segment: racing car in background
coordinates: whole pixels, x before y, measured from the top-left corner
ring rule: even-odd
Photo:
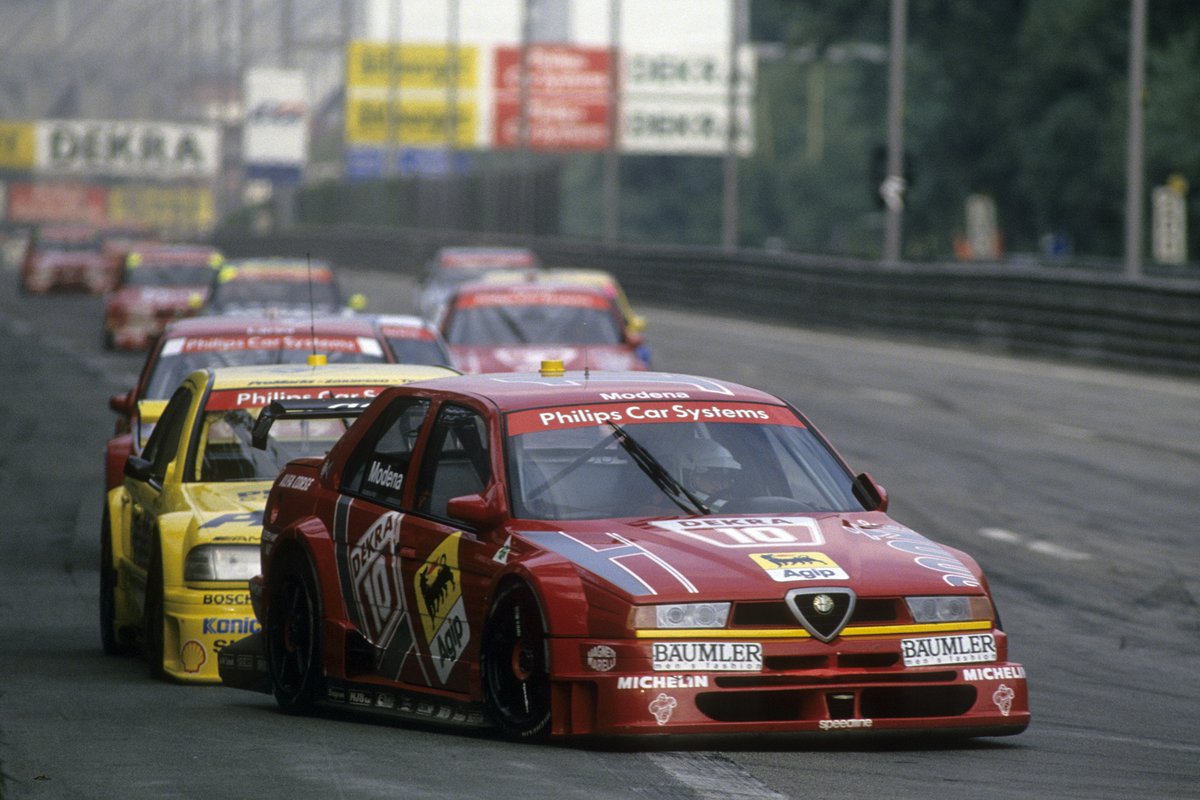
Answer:
[[[182,681],[213,682],[219,680],[216,657],[222,648],[256,629],[245,581],[259,571],[258,545],[266,494],[279,470],[292,457],[324,455],[367,401],[387,386],[456,373],[439,367],[370,364],[326,365],[318,363],[215,368],[193,372],[176,387],[142,453],[128,457],[122,484],[107,493],[100,536],[100,627],[103,650],[110,655],[133,651],[140,642],[153,675]],[[336,398],[340,410],[331,418],[280,423],[258,447],[252,446],[253,427],[262,408],[279,398]]]
[[[477,280],[489,275],[502,274],[524,278],[536,275],[540,269],[540,260],[532,250],[521,247],[469,246],[442,247],[426,264],[419,288],[418,302],[421,315],[432,321],[438,316],[443,306],[455,289],[463,284]]]
[[[228,686],[271,691],[282,710],[297,713],[321,706],[429,722],[495,727],[514,740],[590,735],[740,733],[836,734],[929,731],[968,737],[1019,734],[1030,723],[1025,669],[1014,661],[986,580],[975,560],[890,518],[886,493],[868,474],[853,472],[806,417],[779,397],[733,383],[694,376],[653,373],[563,372],[561,363],[547,363],[540,373],[493,374],[420,382],[384,391],[325,456],[292,460],[274,482],[265,507],[260,574],[249,588],[261,631],[220,653],[219,672]]]
[[[114,290],[105,299],[104,345],[106,349],[145,350],[169,321],[198,313],[205,301],[213,279],[213,273],[224,262],[220,251],[210,246],[179,244],[161,244],[138,247],[124,255]]]
[[[617,370],[646,370],[644,335],[629,326],[613,295],[602,286],[576,282],[522,281],[515,282],[483,280],[461,286],[449,298],[438,323],[458,367],[467,373],[535,371],[543,360],[562,360],[568,369]]]
[[[327,261],[273,257],[267,258],[232,260],[226,263],[215,273],[203,314],[254,314],[276,318],[294,316],[303,317],[337,315],[352,315],[366,308],[366,298],[360,294],[344,296],[333,268]]]
[[[416,315],[398,314],[382,314],[374,317],[375,324],[390,353],[392,360],[398,363],[418,363],[454,366],[454,360],[445,341],[440,332],[434,324]]]
[[[28,240],[20,271],[20,288],[25,293],[42,294],[55,289],[85,290],[93,294],[102,294],[111,286],[113,266],[109,258],[101,251],[102,243],[100,231],[94,227],[82,225],[48,225],[35,230]]]
[[[200,317],[180,319],[169,323],[148,354],[136,383],[127,393],[110,396],[109,406],[117,415],[113,436],[107,444],[105,458],[106,489],[113,489],[121,483],[126,457],[140,452],[168,398],[183,379],[197,369],[222,366],[240,366],[282,363],[305,363],[310,355],[322,354],[329,363],[382,363],[393,361],[378,329],[365,319],[320,317],[309,320],[274,320],[248,316]]]

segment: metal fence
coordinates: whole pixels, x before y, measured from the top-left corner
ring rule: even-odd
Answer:
[[[618,277],[635,303],[669,306],[739,318],[786,323],[800,327],[974,346],[996,351],[1032,354],[1075,362],[1200,377],[1200,278],[1149,278],[1133,282],[1121,277],[1064,268],[996,264],[906,263],[887,265],[872,261],[747,250],[728,252],[713,248],[608,244],[552,238],[521,238],[427,230],[387,230],[342,226],[310,228],[259,236],[233,231],[220,231],[214,239],[231,257],[308,254],[350,267],[388,271],[416,277],[437,247],[450,244],[518,244],[532,246],[549,266],[583,266],[609,270]]]

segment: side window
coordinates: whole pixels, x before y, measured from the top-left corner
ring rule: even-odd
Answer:
[[[483,492],[491,476],[491,469],[488,448],[487,427],[483,417],[475,411],[458,406],[447,405],[442,408],[435,421],[418,480],[416,506],[417,511],[448,519],[446,505],[451,498]]]
[[[153,476],[160,481],[164,478],[169,464],[177,456],[180,441],[184,433],[184,427],[193,396],[191,390],[185,387],[181,387],[175,392],[155,426],[141,456],[151,462]]]
[[[396,506],[400,504],[402,491],[413,448],[429,407],[429,401],[421,398],[400,398],[394,402],[381,417],[373,430],[350,458],[343,476],[342,490],[347,493],[356,494],[386,505]]]

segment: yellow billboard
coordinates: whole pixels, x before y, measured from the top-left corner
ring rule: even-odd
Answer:
[[[36,145],[35,124],[31,122],[0,121],[0,169],[21,170],[32,170],[35,160]]]
[[[478,46],[449,47],[442,45],[423,45],[415,44],[393,45],[359,40],[348,44],[346,76],[347,90],[389,88],[446,91],[452,84],[461,90],[474,90],[478,84]],[[456,74],[456,80],[451,80],[451,73]]]
[[[375,146],[404,145],[416,147],[446,146],[449,132],[453,126],[453,144],[460,149],[474,148],[479,123],[476,105],[472,103],[457,103],[453,121],[449,120],[450,106],[442,99],[417,100],[401,98],[392,102],[390,116],[388,101],[353,96],[348,99],[345,118],[346,122],[345,137],[347,144]]]
[[[144,185],[114,186],[108,193],[108,219],[111,224],[145,225],[155,229],[183,233],[201,233],[211,230],[215,222],[215,211],[213,191],[208,187],[175,187]]]

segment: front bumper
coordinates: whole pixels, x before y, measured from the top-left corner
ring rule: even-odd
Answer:
[[[650,653],[652,641],[589,641],[558,639],[551,641],[553,732],[557,735],[702,734],[750,733],[813,734],[879,733],[903,730],[982,736],[1012,735],[1025,730],[1030,720],[1024,667],[1006,660],[1002,633],[994,633],[1001,644],[996,661],[905,667],[899,637],[863,638],[826,644],[811,640],[761,641],[762,667],[756,670],[744,664],[713,671],[711,663],[656,671]]]
[[[183,588],[168,591],[164,597],[164,672],[173,679],[188,682],[216,683],[220,681],[218,658],[221,651],[248,635],[259,632],[260,627],[251,607],[249,594],[244,585],[231,589],[200,589]]]

